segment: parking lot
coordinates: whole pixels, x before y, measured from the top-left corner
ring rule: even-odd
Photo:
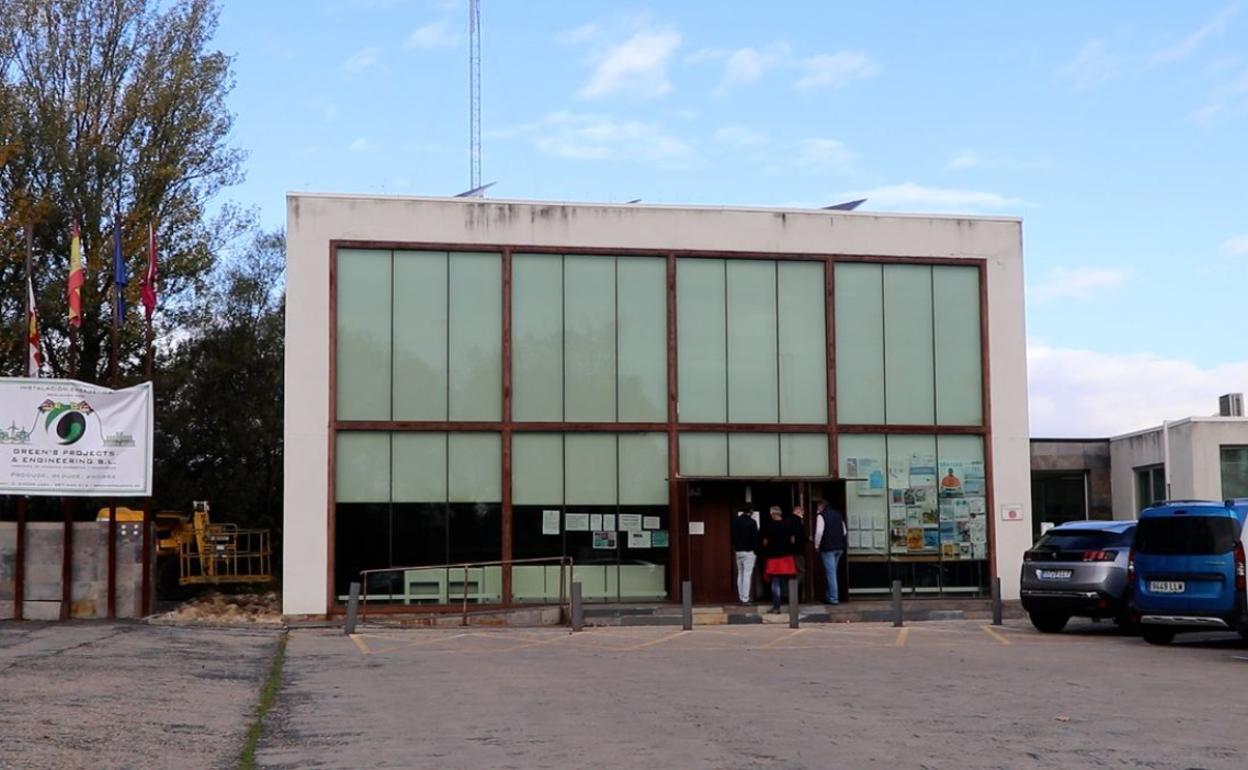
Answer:
[[[919,622],[898,630],[887,624],[809,624],[796,631],[785,626],[595,628],[574,634],[565,629],[364,628],[351,638],[334,627],[290,630],[281,685],[257,752],[257,766],[276,768],[667,768],[1074,768],[1078,767],[1243,768],[1241,683],[1248,674],[1248,649],[1230,635],[1194,636],[1163,649],[1120,634],[1109,624],[1073,623],[1069,633],[1042,636],[1020,620],[996,628],[981,621]],[[169,628],[129,623],[5,624],[0,629],[0,768],[143,767],[216,768],[235,766],[280,634],[277,629]]]
[[[573,635],[566,630],[366,629],[349,639],[328,629],[292,632],[283,689],[258,758],[267,767],[412,767],[449,768],[609,767],[818,768],[842,767],[1025,768],[1119,767],[1242,768],[1242,694],[1224,684],[1248,676],[1248,652],[1234,638],[1209,636],[1160,649],[1118,634],[1110,624],[1073,623],[1069,634],[1041,635],[1023,621],[994,627],[978,621],[916,623],[901,629],[875,624],[696,628],[688,633],[668,627],[590,629]]]

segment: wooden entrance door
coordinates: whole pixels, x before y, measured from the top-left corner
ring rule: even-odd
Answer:
[[[735,561],[731,543],[731,521],[734,499],[730,483],[708,482],[691,482],[689,486],[688,530],[689,534],[690,574],[694,603],[730,603],[735,601]]]

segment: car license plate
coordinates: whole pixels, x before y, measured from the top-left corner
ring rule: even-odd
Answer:
[[[1149,581],[1149,590],[1154,593],[1172,593],[1170,594],[1183,593],[1185,590],[1185,582],[1181,581]]]
[[[1042,580],[1068,580],[1072,577],[1073,571],[1068,569],[1042,569],[1037,571],[1038,578]]]

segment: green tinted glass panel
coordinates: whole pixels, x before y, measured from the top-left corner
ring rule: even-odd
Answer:
[[[828,440],[825,434],[781,434],[780,439],[780,449],[781,459],[780,470],[782,476],[828,476]]]
[[[616,436],[612,434],[566,434],[565,439],[565,488],[567,505],[614,505],[617,501],[617,452]]]
[[[883,491],[869,484],[862,469],[878,468],[887,476],[887,451],[885,437],[878,435],[843,435],[839,437],[838,452],[841,476],[847,478],[846,491],[847,524],[859,526],[852,528],[859,532],[856,545],[851,542],[849,550],[853,553],[880,555],[889,553],[889,542],[900,542],[900,553],[905,553],[907,530],[906,508],[904,504],[890,508],[891,493],[886,482]],[[877,545],[877,537],[874,533],[882,527],[886,535],[882,544]],[[890,509],[898,513],[895,522],[890,516]],[[864,540],[863,531],[868,533]]]
[[[937,266],[932,269],[935,328],[936,422],[945,425],[979,425],[982,421],[982,402],[979,271],[976,267]]]
[[[880,265],[849,263],[835,265],[835,316],[836,358],[835,362],[837,414],[838,422],[852,424],[882,424],[885,418],[884,405],[884,338],[882,269]]]
[[[501,256],[497,254],[451,253],[449,259],[450,326],[449,331],[449,385],[450,389],[449,420],[501,420],[501,302]]]
[[[337,502],[390,502],[390,438],[388,433],[354,432],[339,432],[336,437],[335,466],[335,498]]]
[[[516,254],[513,258],[512,340],[513,372],[513,419],[523,421],[559,421],[563,418],[563,258],[559,255]]]
[[[620,505],[667,505],[669,501],[668,490],[668,456],[667,435],[659,433],[643,433],[639,434],[620,434],[618,439],[620,486],[619,484]]]
[[[392,434],[392,502],[444,502],[447,497],[447,439],[445,433],[414,433],[401,432]]]
[[[717,433],[687,433],[679,435],[679,473],[684,476],[726,476],[728,472],[728,449],[727,434]]]
[[[564,378],[565,418],[570,421],[614,421],[616,416],[615,258],[600,256],[570,255],[564,258],[564,340],[566,361]]]
[[[826,365],[826,292],[824,282],[824,264],[816,262],[788,262],[777,265],[778,290],[780,421],[786,423],[821,423],[827,420]]]
[[[931,267],[922,265],[885,265],[883,271],[885,326],[885,393],[886,421],[890,424],[932,424],[935,417]]]
[[[776,279],[776,263],[771,261],[733,260],[727,263],[727,327],[728,401],[729,422],[774,423],[778,421],[778,386]]]
[[[336,312],[337,318],[337,418],[341,420],[385,420],[390,418],[391,388],[391,251],[342,249],[338,251]]]
[[[779,442],[779,434],[754,434],[734,433],[728,435],[729,473],[733,476],[758,476],[775,477],[780,475]]]
[[[394,255],[393,362],[393,383],[394,391],[393,420],[445,420],[447,416],[447,258],[446,252],[417,252],[395,251]]]
[[[1222,499],[1241,498],[1248,497],[1248,447],[1238,446],[1222,446],[1220,454],[1222,493]]]
[[[448,437],[448,502],[472,502],[495,503],[501,502],[501,435],[494,433],[450,433]]]
[[[685,258],[677,262],[678,404],[678,420],[685,422],[724,422],[727,416],[725,287],[724,260]]]
[[[518,505],[560,505],[563,501],[563,436],[559,434],[540,434],[512,433],[512,476],[513,504]]]
[[[618,373],[619,421],[662,422],[667,420],[666,293],[666,260],[659,258],[621,257],[617,261],[618,327]]]

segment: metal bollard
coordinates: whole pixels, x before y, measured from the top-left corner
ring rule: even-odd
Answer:
[[[1001,626],[1003,622],[1003,610],[1001,594],[1001,581],[999,577],[994,577],[991,586],[992,616],[992,625]]]
[[[798,582],[796,576],[789,578],[788,592],[789,604],[789,622],[790,628],[795,629],[799,628],[799,611],[800,609],[798,601]]]
[[[686,631],[692,630],[693,623],[692,600],[692,585],[690,580],[684,580],[681,588],[682,596],[682,628]]]
[[[893,580],[891,588],[893,608],[893,626],[899,628],[903,626],[902,585],[900,580]]]
[[[351,582],[349,586],[349,594],[346,618],[344,626],[344,634],[349,635],[354,634],[357,622],[357,617],[361,587],[360,582]]]
[[[583,612],[582,589],[582,584],[578,581],[574,581],[571,585],[570,597],[571,605],[571,627],[573,632],[578,632],[582,630],[584,621]]]

